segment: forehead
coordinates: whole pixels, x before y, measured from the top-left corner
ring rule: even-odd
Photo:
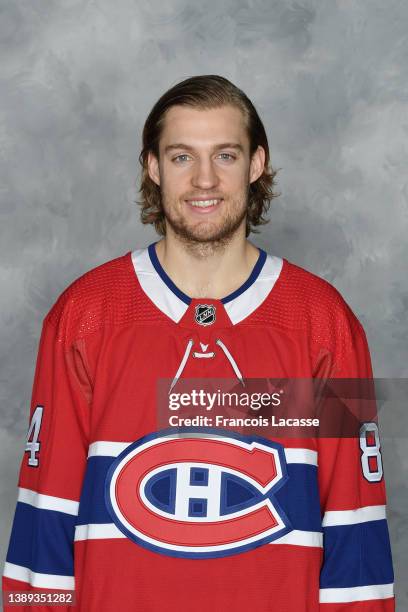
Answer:
[[[233,106],[227,105],[211,109],[198,109],[187,106],[178,105],[170,108],[165,115],[164,125],[160,140],[160,149],[170,144],[181,142],[193,146],[201,147],[212,146],[218,143],[229,142],[237,142],[245,148],[249,145],[244,116],[241,110]]]

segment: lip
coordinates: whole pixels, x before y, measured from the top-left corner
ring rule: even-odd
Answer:
[[[193,198],[186,200],[184,200],[188,207],[193,213],[203,215],[210,214],[218,209],[223,202],[223,198],[197,197],[198,198]],[[196,207],[191,204],[192,201],[199,201],[212,200],[214,199],[220,200],[217,204],[204,208],[200,207]]]
[[[223,198],[219,196],[196,196],[198,197],[194,197],[185,199],[185,201],[189,202],[192,201],[202,201],[218,199],[216,200],[222,200]]]

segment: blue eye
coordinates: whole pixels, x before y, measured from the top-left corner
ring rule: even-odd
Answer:
[[[185,158],[189,156],[186,154],[181,154],[177,156],[172,160],[176,162],[180,160],[180,158]],[[182,161],[184,161],[183,159]]]

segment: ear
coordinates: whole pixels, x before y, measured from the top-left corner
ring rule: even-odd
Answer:
[[[153,182],[155,182],[159,187],[160,185],[160,174],[159,163],[157,158],[150,150],[148,153],[147,167],[149,176]]]
[[[253,155],[251,159],[250,168],[250,183],[255,182],[262,174],[264,170],[265,162],[266,157],[264,148],[259,145]]]

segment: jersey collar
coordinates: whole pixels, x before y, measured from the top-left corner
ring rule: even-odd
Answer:
[[[167,274],[161,265],[156,253],[155,243],[150,244],[147,248],[131,251],[131,257],[135,272],[143,290],[159,309],[174,321],[179,322],[192,302],[192,298],[179,289]],[[211,300],[223,304],[232,324],[236,324],[253,312],[262,302],[272,289],[281,272],[283,262],[281,258],[270,255],[258,246],[259,256],[247,280],[237,289],[220,300]]]

